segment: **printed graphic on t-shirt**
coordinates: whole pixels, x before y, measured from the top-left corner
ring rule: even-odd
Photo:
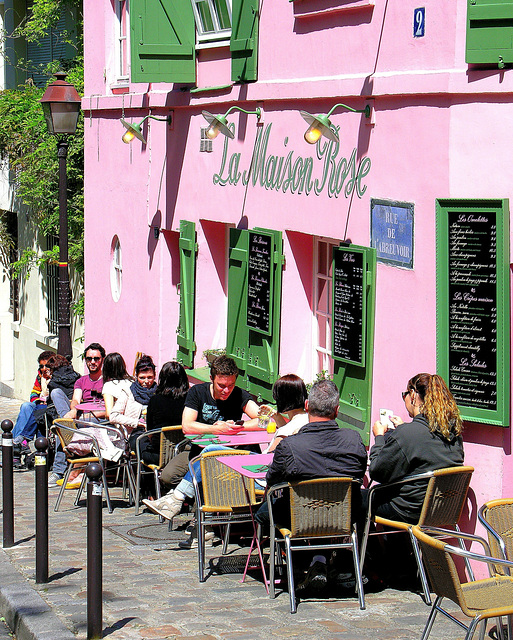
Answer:
[[[202,408],[202,412],[204,420],[208,424],[213,424],[217,421],[222,419],[219,409],[215,406],[204,404]]]

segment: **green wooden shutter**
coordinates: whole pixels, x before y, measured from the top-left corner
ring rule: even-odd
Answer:
[[[363,265],[366,270],[365,277],[366,290],[364,303],[365,313],[365,326],[363,366],[358,364],[352,364],[341,359],[334,358],[334,374],[333,379],[340,391],[339,414],[337,420],[342,426],[351,428],[359,432],[365,444],[369,445],[370,435],[374,341],[375,296],[376,290],[376,249],[351,245],[347,249],[355,249],[363,252]],[[338,251],[338,248],[334,248],[334,252]]]
[[[179,251],[180,259],[180,302],[179,325],[177,329],[177,360],[187,367],[192,367],[196,348],[196,344],[194,340],[195,285],[196,258],[197,248],[195,226],[193,222],[181,220],[180,225]]]
[[[232,32],[230,44],[230,49],[232,57],[232,82],[248,82],[257,80],[258,27],[259,17],[259,0],[233,0],[232,5]]]
[[[246,324],[247,302],[245,293],[247,289],[248,243],[248,230],[230,228],[230,238],[228,264],[228,298],[227,321],[227,354],[234,359],[238,366],[243,378],[246,374],[246,365],[248,353],[249,329]]]
[[[190,0],[130,0],[131,56],[131,78],[133,82],[161,82],[194,83],[196,78],[195,65],[195,22]]]
[[[468,0],[467,16],[466,63],[475,63],[493,64],[502,67],[506,63],[513,63],[513,0]]]
[[[267,401],[272,401],[272,387],[279,374],[279,356],[281,313],[281,302],[283,258],[283,245],[281,232],[265,229],[254,229],[272,236],[272,258],[273,280],[271,295],[272,306],[271,329],[268,335],[247,326],[247,288],[249,230],[230,229],[228,292],[227,352],[229,356],[234,358],[241,372],[239,383],[252,393]]]

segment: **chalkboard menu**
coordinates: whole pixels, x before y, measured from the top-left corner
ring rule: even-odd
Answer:
[[[468,206],[461,206],[461,201],[439,201],[437,225],[438,244],[437,252],[437,328],[438,370],[448,383],[464,419],[502,425],[509,424],[509,243],[507,203],[503,201],[469,201]]]
[[[340,247],[334,249],[333,273],[332,316],[332,354],[334,358],[360,365],[364,365],[365,341],[365,281],[364,258],[363,252],[358,250]]]
[[[256,232],[249,232],[248,278],[247,295],[247,326],[258,331],[269,334],[271,323],[272,276],[273,240],[272,236]]]
[[[475,212],[469,213],[449,212],[449,338],[450,342],[449,357],[449,386],[458,404],[474,406],[493,410],[497,409],[497,301],[496,250],[496,212]]]

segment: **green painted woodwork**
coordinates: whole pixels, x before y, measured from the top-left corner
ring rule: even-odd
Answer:
[[[131,0],[130,7],[131,76],[132,82],[161,82],[194,83],[196,79],[195,40],[195,24],[193,10],[190,0]]]
[[[281,307],[282,271],[284,262],[282,238],[281,232],[257,228],[253,230],[272,235],[273,241],[273,281],[271,295],[273,309],[270,334],[267,335],[249,328],[246,323],[247,309],[247,282],[249,247],[249,230],[231,228],[230,233],[228,284],[227,355],[235,359],[240,371],[239,384],[255,395],[267,401],[272,401],[272,387],[279,374],[279,354]]]
[[[232,32],[230,44],[230,49],[232,56],[232,81],[239,83],[257,81],[258,26],[259,20],[259,0],[232,0]]]
[[[179,324],[177,330],[177,341],[178,349],[176,359],[186,367],[192,367],[196,348],[196,344],[194,340],[195,289],[196,256],[197,250],[195,224],[189,221],[181,220],[180,225],[179,251],[180,261],[180,297]]]
[[[510,293],[509,200],[453,200],[439,199],[437,203],[436,231],[437,239],[437,370],[454,392],[463,420],[508,427],[510,423]],[[473,226],[472,234],[464,225],[467,221]],[[488,231],[480,226],[482,220],[486,220]],[[479,251],[478,259],[473,255]]]
[[[366,287],[364,305],[365,320],[364,325],[364,366],[353,364],[341,359],[334,358],[334,370],[333,379],[340,391],[340,401],[337,421],[341,426],[351,428],[359,432],[365,445],[369,445],[370,438],[374,340],[375,303],[376,289],[376,249],[354,245],[335,247],[333,252],[356,250],[363,253],[363,264],[366,271],[365,276]]]
[[[503,68],[506,63],[513,63],[513,0],[467,0],[467,19],[466,62],[478,64],[491,64]]]

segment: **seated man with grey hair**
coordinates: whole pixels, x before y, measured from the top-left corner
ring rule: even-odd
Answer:
[[[333,382],[328,380],[321,380],[313,385],[305,405],[310,421],[295,434],[283,439],[276,448],[273,461],[267,473],[266,482],[269,487],[280,483],[328,477],[351,477],[362,483],[367,464],[367,451],[359,434],[352,429],[339,427],[335,419],[339,409],[339,390]],[[298,587],[298,591],[309,587],[320,589],[324,587],[327,581],[326,557],[317,554],[313,559],[305,579]],[[289,514],[288,495],[274,502],[273,513],[284,513],[280,523],[286,524]],[[256,520],[263,524],[270,522],[266,502],[256,513]],[[358,505],[354,502],[360,498],[360,491],[353,491],[354,521],[358,519]]]

